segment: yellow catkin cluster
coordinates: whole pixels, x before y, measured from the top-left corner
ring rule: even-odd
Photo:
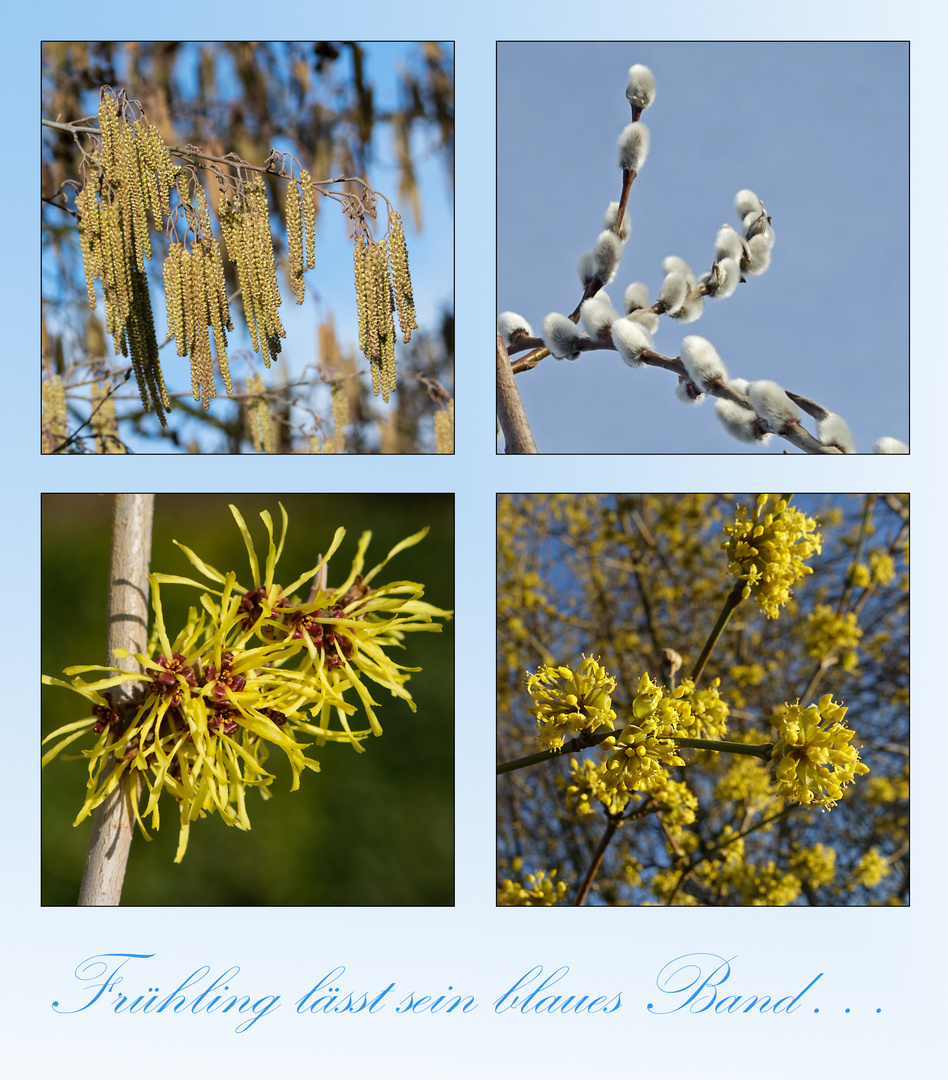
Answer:
[[[160,227],[162,215],[169,212],[169,189],[175,185],[177,171],[157,130],[141,119],[128,122],[121,100],[107,90],[101,94],[98,114],[101,145],[99,176],[89,179],[75,199],[80,218],[79,231],[90,308],[96,309],[94,282],[97,277],[102,283],[106,312],[106,330],[112,335],[116,354],[130,356],[145,411],[155,411],[165,426],[164,412],[170,405],[158,364],[158,353],[144,264],[152,255],[148,218],[149,212],[156,228]]]
[[[354,259],[355,287],[359,321],[359,346],[370,363],[373,391],[377,397],[380,392],[386,404],[395,385],[395,330],[393,316],[395,305],[386,242],[377,243],[369,240],[363,235],[356,239]]]
[[[286,208],[286,222],[288,245],[289,279],[298,305],[303,303],[305,293],[304,270],[315,268],[315,233],[316,203],[310,175],[307,170],[301,170],[300,181],[291,180],[287,189]],[[305,239],[305,264],[304,259],[304,235]]]
[[[257,452],[271,454],[277,451],[277,431],[266,397],[266,388],[262,376],[255,373],[248,377],[247,382],[248,400],[246,406],[246,427],[254,448]]]
[[[193,398],[208,409],[211,398],[216,396],[209,330],[214,330],[214,353],[228,396],[233,393],[227,357],[227,330],[234,330],[228,302],[220,247],[212,232],[205,190],[198,186],[196,194],[201,235],[187,251],[183,243],[172,241],[163,269],[168,335],[176,340],[178,356],[190,356]]]
[[[269,212],[264,181],[257,177],[236,201],[222,207],[220,216],[223,235],[229,256],[236,264],[244,311],[254,350],[262,354],[266,367],[270,366],[271,359],[280,353],[285,332],[278,313],[281,298],[277,282],[269,220]]]
[[[44,379],[42,383],[42,454],[55,452],[68,438],[68,421],[65,390],[60,376],[55,375],[50,379]]]
[[[454,404],[453,399],[448,402],[448,408],[437,410],[434,415],[434,427],[436,450],[437,454],[454,454]]]
[[[394,288],[394,296],[404,344],[410,340],[411,330],[417,329],[413,294],[409,270],[407,249],[401,216],[393,210],[389,216],[390,233],[388,243],[389,260]]]

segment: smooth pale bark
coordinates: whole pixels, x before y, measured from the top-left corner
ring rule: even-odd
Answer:
[[[117,648],[142,653],[147,646],[149,589],[148,580],[151,546],[154,494],[122,494],[114,497],[108,604],[107,665],[138,673],[141,667],[133,657],[116,657]],[[134,820],[127,776],[104,803],[94,812],[92,833],[78,901],[79,906],[117,906],[120,902]],[[130,681],[113,688],[113,704],[119,709],[133,700],[140,692],[139,684]]]
[[[505,454],[537,454],[538,452],[514,377],[506,347],[500,333],[497,337],[497,405],[498,417],[505,440]]]

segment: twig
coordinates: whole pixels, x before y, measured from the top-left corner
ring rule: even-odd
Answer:
[[[143,653],[147,645],[149,572],[154,499],[152,494],[116,494],[114,498],[108,604],[107,665],[136,673],[141,669],[133,656],[117,657],[116,650]],[[130,783],[127,774],[107,799],[95,810],[88,853],[78,900],[79,906],[117,906],[120,901],[134,821]],[[137,691],[135,682],[126,682],[113,689],[113,702],[118,712],[134,705]]]

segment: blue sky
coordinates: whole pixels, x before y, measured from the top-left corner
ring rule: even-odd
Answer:
[[[498,118],[497,307],[523,315],[538,335],[548,312],[571,313],[581,295],[575,263],[595,242],[607,204],[620,196],[616,141],[631,115],[625,95],[628,67],[637,62],[651,67],[657,82],[656,100],[641,118],[651,130],[651,149],[628,200],[634,226],[618,274],[607,291],[620,310],[625,287],[643,280],[654,300],[662,283],[662,258],[680,254],[700,274],[711,265],[715,232],[724,222],[737,226],[733,198],[742,187],[756,191],[772,217],[776,239],[771,267],[726,299],[706,301],[703,317],[684,326],[664,316],[655,338],[655,350],[677,357],[684,334],[710,339],[733,376],[770,379],[841,414],[865,453],[882,434],[908,441],[908,46],[904,43],[502,43],[498,47]],[[548,360],[516,378],[541,452],[748,452],[718,424],[711,401],[687,407],[674,396],[675,377],[658,369],[631,370],[612,352],[584,353],[577,362]],[[760,453],[781,453],[789,444],[773,439]]]

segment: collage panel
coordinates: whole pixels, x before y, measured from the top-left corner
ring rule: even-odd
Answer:
[[[497,278],[498,452],[509,454],[906,454],[909,440],[909,41],[512,41],[497,42]]]
[[[507,494],[498,497],[497,638],[497,901],[500,906],[829,907],[901,906],[909,904],[909,499],[907,495]]]
[[[108,495],[62,493],[42,496],[42,691],[41,902],[44,906],[294,906],[452,906],[454,897],[454,496],[450,494],[208,494]]]
[[[45,41],[42,46],[42,453],[49,454],[210,453],[244,454],[451,454],[454,435],[454,43],[450,41]]]

